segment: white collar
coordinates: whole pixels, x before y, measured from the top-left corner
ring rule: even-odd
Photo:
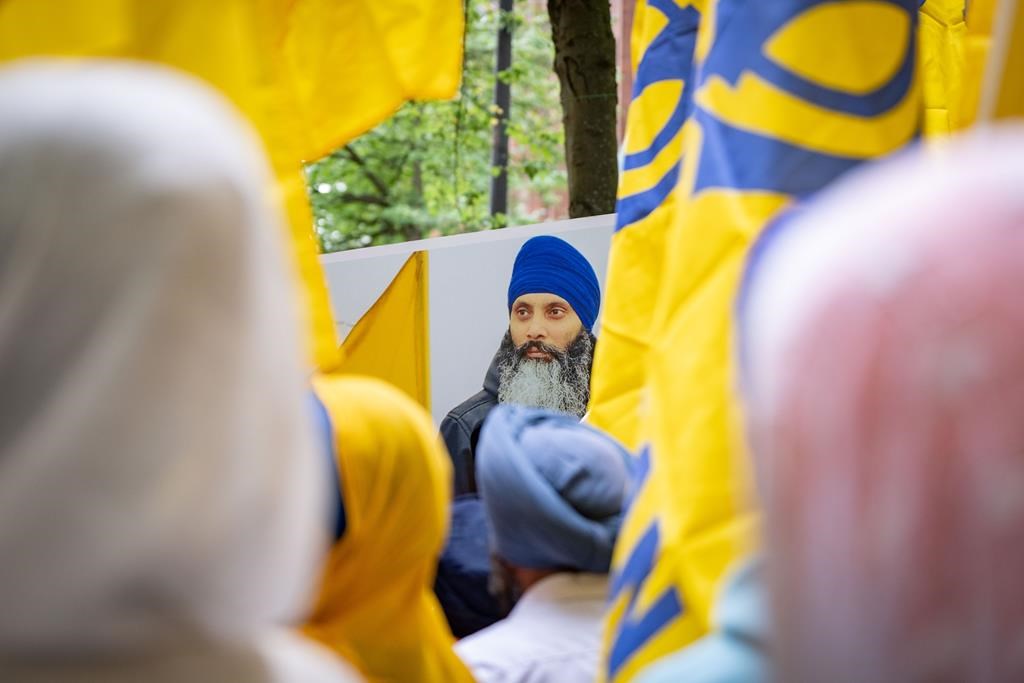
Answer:
[[[608,586],[608,574],[558,572],[540,580],[528,588],[513,608],[512,613],[532,611],[542,605],[553,603],[603,601],[607,598]]]

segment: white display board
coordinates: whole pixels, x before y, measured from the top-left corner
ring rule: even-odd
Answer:
[[[515,256],[524,242],[535,235],[550,234],[563,238],[582,252],[592,264],[601,282],[603,294],[609,246],[614,226],[614,215],[600,216],[423,240],[325,255],[321,257],[330,293],[339,339],[343,339],[386,288],[411,253],[423,250],[429,252],[429,302],[431,366],[431,406],[435,421],[439,423],[449,409],[480,389],[488,365],[508,324],[507,289]]]

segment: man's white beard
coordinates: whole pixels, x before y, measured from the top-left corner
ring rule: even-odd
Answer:
[[[521,361],[514,371],[502,376],[498,398],[499,402],[554,410],[579,416],[585,412],[586,405],[579,393],[577,388],[564,380],[561,365],[557,362],[526,358]]]
[[[585,413],[589,397],[589,375],[592,352],[589,334],[585,339],[579,338],[573,343],[568,353],[546,347],[546,351],[556,356],[549,360],[527,358],[511,346],[510,336],[503,344],[503,349],[508,351],[500,366],[498,402],[548,409],[581,417]]]

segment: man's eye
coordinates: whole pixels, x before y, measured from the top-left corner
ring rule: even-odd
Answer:
[[[565,314],[565,310],[560,308],[554,308],[549,311],[549,314],[553,317],[560,317]]]
[[[517,309],[516,314],[516,315],[520,317],[524,317],[528,315],[528,310],[526,309]]]

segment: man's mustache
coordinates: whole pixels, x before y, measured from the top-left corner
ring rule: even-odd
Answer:
[[[565,355],[565,351],[557,347],[545,343],[538,340],[533,340],[524,343],[516,349],[517,356],[521,358],[525,356],[529,351],[534,350],[540,351],[548,354],[554,358],[560,358]]]

